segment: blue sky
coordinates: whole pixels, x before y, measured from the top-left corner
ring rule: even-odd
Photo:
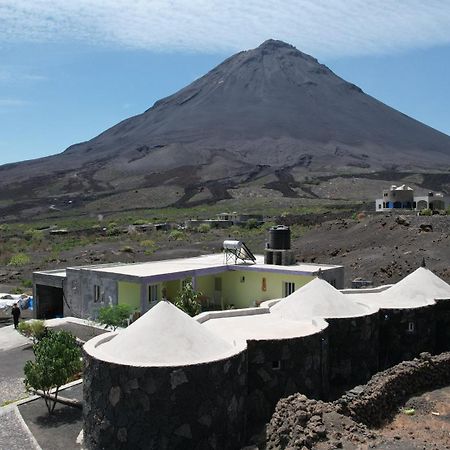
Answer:
[[[364,91],[399,110],[450,135],[450,2],[406,0],[389,1],[335,0],[285,0],[281,1],[247,0],[244,8],[239,0],[161,0],[128,2],[124,0],[75,0],[71,2],[54,0],[0,0],[0,164],[58,153],[74,143],[89,139],[123,119],[146,110],[158,99],[172,93],[203,74],[236,51],[255,47],[268,38],[281,39],[314,56],[344,78],[360,86]]]

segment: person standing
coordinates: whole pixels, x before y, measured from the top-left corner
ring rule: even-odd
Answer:
[[[18,327],[19,320],[21,313],[20,309],[17,305],[17,303],[16,302],[13,306],[12,311],[11,313],[13,318],[14,324],[14,328],[17,329]]]

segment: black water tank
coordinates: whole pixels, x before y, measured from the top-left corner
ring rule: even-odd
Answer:
[[[288,250],[291,248],[290,227],[280,225],[270,228],[269,233],[269,248],[279,250]]]

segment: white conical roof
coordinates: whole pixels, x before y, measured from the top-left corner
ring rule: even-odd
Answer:
[[[354,301],[351,296],[343,294],[336,289],[323,279],[316,278],[305,285],[270,308],[272,314],[276,314],[283,318],[294,320],[299,320],[312,317],[329,318],[334,318],[357,317],[371,314],[376,312],[377,308]]]
[[[161,301],[127,328],[122,330],[113,338],[103,343],[99,342],[96,346],[96,357],[111,362],[122,364],[140,366],[178,366],[202,363],[223,359],[240,352],[244,348],[242,343],[235,345],[224,340],[204,327],[168,301]]]
[[[420,267],[390,288],[378,294],[369,295],[365,300],[362,296],[358,296],[360,301],[369,304],[376,305],[382,308],[398,309],[420,307],[434,304],[435,299],[450,299],[450,285],[441,279],[431,271],[424,267]]]

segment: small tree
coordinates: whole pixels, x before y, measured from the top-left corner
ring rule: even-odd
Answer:
[[[178,293],[174,303],[177,307],[186,313],[191,316],[195,316],[201,312],[201,305],[199,299],[203,294],[194,290],[191,282],[187,282]]]
[[[32,340],[33,344],[36,344],[45,337],[47,333],[47,329],[44,321],[40,320],[33,320],[25,322],[20,322],[18,328],[19,333]]]
[[[211,226],[210,225],[206,223],[203,223],[198,226],[197,231],[200,233],[207,233],[211,230]]]
[[[48,410],[49,414],[53,413],[57,400],[60,387],[65,384],[79,372],[80,372],[82,367],[81,358],[81,351],[77,345],[75,337],[70,333],[63,331],[55,332],[51,331],[34,346],[35,362],[27,361],[24,368],[25,378],[24,382],[28,390],[32,389],[42,391],[44,400]],[[50,395],[52,389],[55,389],[52,399]]]
[[[98,321],[106,327],[112,327],[114,331],[119,327],[126,326],[127,324],[127,320],[133,312],[133,308],[129,305],[125,304],[119,304],[117,305],[109,306],[101,308],[99,311]]]

